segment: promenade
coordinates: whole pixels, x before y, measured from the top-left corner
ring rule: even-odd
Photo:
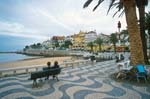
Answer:
[[[32,88],[32,83],[33,81],[27,79],[30,78],[30,74],[26,74],[8,77],[0,78],[0,99],[150,99],[150,86],[145,87],[137,86],[126,83],[121,82],[117,82],[110,78],[111,74],[117,71],[117,67],[115,62],[116,61],[112,60],[110,61],[100,62],[93,65],[89,64],[86,66],[82,65],[73,67],[74,68],[70,67],[64,68],[59,76],[59,81],[57,82],[56,80],[52,80],[51,76],[50,79],[45,81],[43,77],[43,81],[38,81],[39,88]]]

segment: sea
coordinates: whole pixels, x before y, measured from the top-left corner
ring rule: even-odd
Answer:
[[[29,56],[21,54],[11,53],[0,53],[0,63],[4,63],[13,62],[15,61],[27,59],[36,58],[36,56]]]
[[[0,33],[0,52],[10,52],[14,51],[23,50],[23,47],[24,49],[27,44],[28,46],[35,43],[35,44],[43,42],[44,41],[42,40],[43,41],[39,40],[32,38],[30,38],[18,37],[2,35]]]
[[[23,50],[23,47],[24,49],[26,45],[30,45],[36,43],[34,44],[41,42],[42,42],[42,41],[32,38],[19,37],[15,36],[3,35],[0,34],[0,52],[14,52],[18,51]],[[34,58],[35,57],[20,54],[12,53],[0,53],[0,63],[3,63],[16,61],[24,59]]]

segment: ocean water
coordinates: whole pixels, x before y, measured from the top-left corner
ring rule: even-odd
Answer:
[[[16,61],[24,59],[35,58],[35,57],[25,55],[21,54],[11,53],[0,53],[0,63],[4,63]]]
[[[17,37],[13,36],[4,35],[0,35],[0,52],[8,52],[22,50],[24,48],[25,48],[26,45],[30,45],[36,43],[40,43],[44,41],[42,39],[42,41],[32,38]]]

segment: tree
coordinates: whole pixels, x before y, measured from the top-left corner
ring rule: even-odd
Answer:
[[[145,17],[145,27],[148,32],[148,35],[149,35],[149,42],[150,42],[150,12],[146,13],[146,17]],[[150,57],[150,48],[149,48],[149,57]],[[150,46],[147,46],[150,47]],[[150,45],[150,44],[149,44]]]
[[[42,46],[41,43],[37,43],[37,46]]]
[[[41,43],[37,43],[36,47],[38,48],[42,48],[42,44]]]
[[[70,40],[66,40],[64,43],[64,46],[67,48],[69,48],[70,44],[72,46],[73,45],[71,41]]]
[[[150,35],[150,12],[148,12],[147,14],[146,12],[145,23],[146,30],[148,30],[148,34]]]
[[[29,49],[29,46],[27,44],[24,49],[23,47],[23,51],[25,51]]]
[[[138,23],[136,13],[136,4],[135,0],[119,0],[119,3],[118,0],[112,0],[107,2],[111,2],[110,3],[108,11],[109,13],[109,11],[112,7],[116,6],[117,10],[118,8],[117,13],[119,10],[120,12],[122,8],[125,13],[126,20],[127,24],[127,28],[129,33],[129,37],[131,49],[131,65],[136,66],[134,65],[141,64],[145,64],[144,60],[143,47],[142,43],[141,38],[139,27],[137,21]],[[94,0],[87,0],[84,5],[83,7],[86,8],[84,7],[88,7],[88,5]],[[101,3],[105,0],[98,0],[98,4],[94,7],[93,12]],[[114,16],[116,14],[115,12]]]
[[[93,52],[94,42],[90,42],[86,45],[89,46],[91,48],[91,52]]]
[[[103,38],[102,40],[99,36],[95,41],[95,44],[96,42],[99,46],[99,51],[103,50],[102,49],[101,47],[103,43]]]
[[[116,53],[116,44],[118,41],[117,36],[116,38],[116,33],[115,35],[114,33],[110,35],[110,42],[113,44],[115,53]]]
[[[32,44],[32,45],[29,46],[34,49],[37,48],[36,44]]]
[[[122,30],[121,33],[122,38],[121,39],[121,43],[123,43],[125,45],[126,42],[129,41],[128,35],[128,31],[126,30]]]
[[[53,40],[53,47],[57,47],[55,48],[59,47],[59,43],[58,40]]]
[[[27,45],[26,44],[25,49],[29,49],[29,46]]]
[[[145,6],[148,5],[148,0],[136,0],[136,4],[138,8],[139,16],[140,31],[143,47],[144,59],[144,60],[147,64],[148,61],[147,52],[147,45],[146,40],[145,27]]]
[[[131,49],[130,52],[131,50],[131,64],[134,65],[141,64],[145,64],[144,57],[143,48],[140,32],[139,27],[137,22],[136,9],[135,4],[136,4],[134,0],[125,0],[124,5],[126,16],[126,20],[128,27],[129,37]]]

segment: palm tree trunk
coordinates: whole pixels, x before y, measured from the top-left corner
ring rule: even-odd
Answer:
[[[148,29],[149,42],[148,43],[149,55],[148,60],[149,62],[150,56],[150,29]]]
[[[99,50],[101,53],[101,45],[99,45]]]
[[[116,54],[116,44],[114,42],[113,46],[114,44],[114,50]]]
[[[146,6],[142,5],[137,9],[139,10],[140,24],[140,32],[143,46],[144,60],[146,64],[148,62],[147,51],[147,45],[146,41],[145,28],[145,7]]]
[[[91,52],[93,52],[93,46],[91,46]]]
[[[127,26],[129,34],[129,37],[131,49],[131,65],[136,66],[134,65],[141,64],[145,64],[144,60],[143,47],[141,37],[137,19],[136,13],[136,9],[135,0],[123,0],[124,2],[124,7],[126,18]]]

